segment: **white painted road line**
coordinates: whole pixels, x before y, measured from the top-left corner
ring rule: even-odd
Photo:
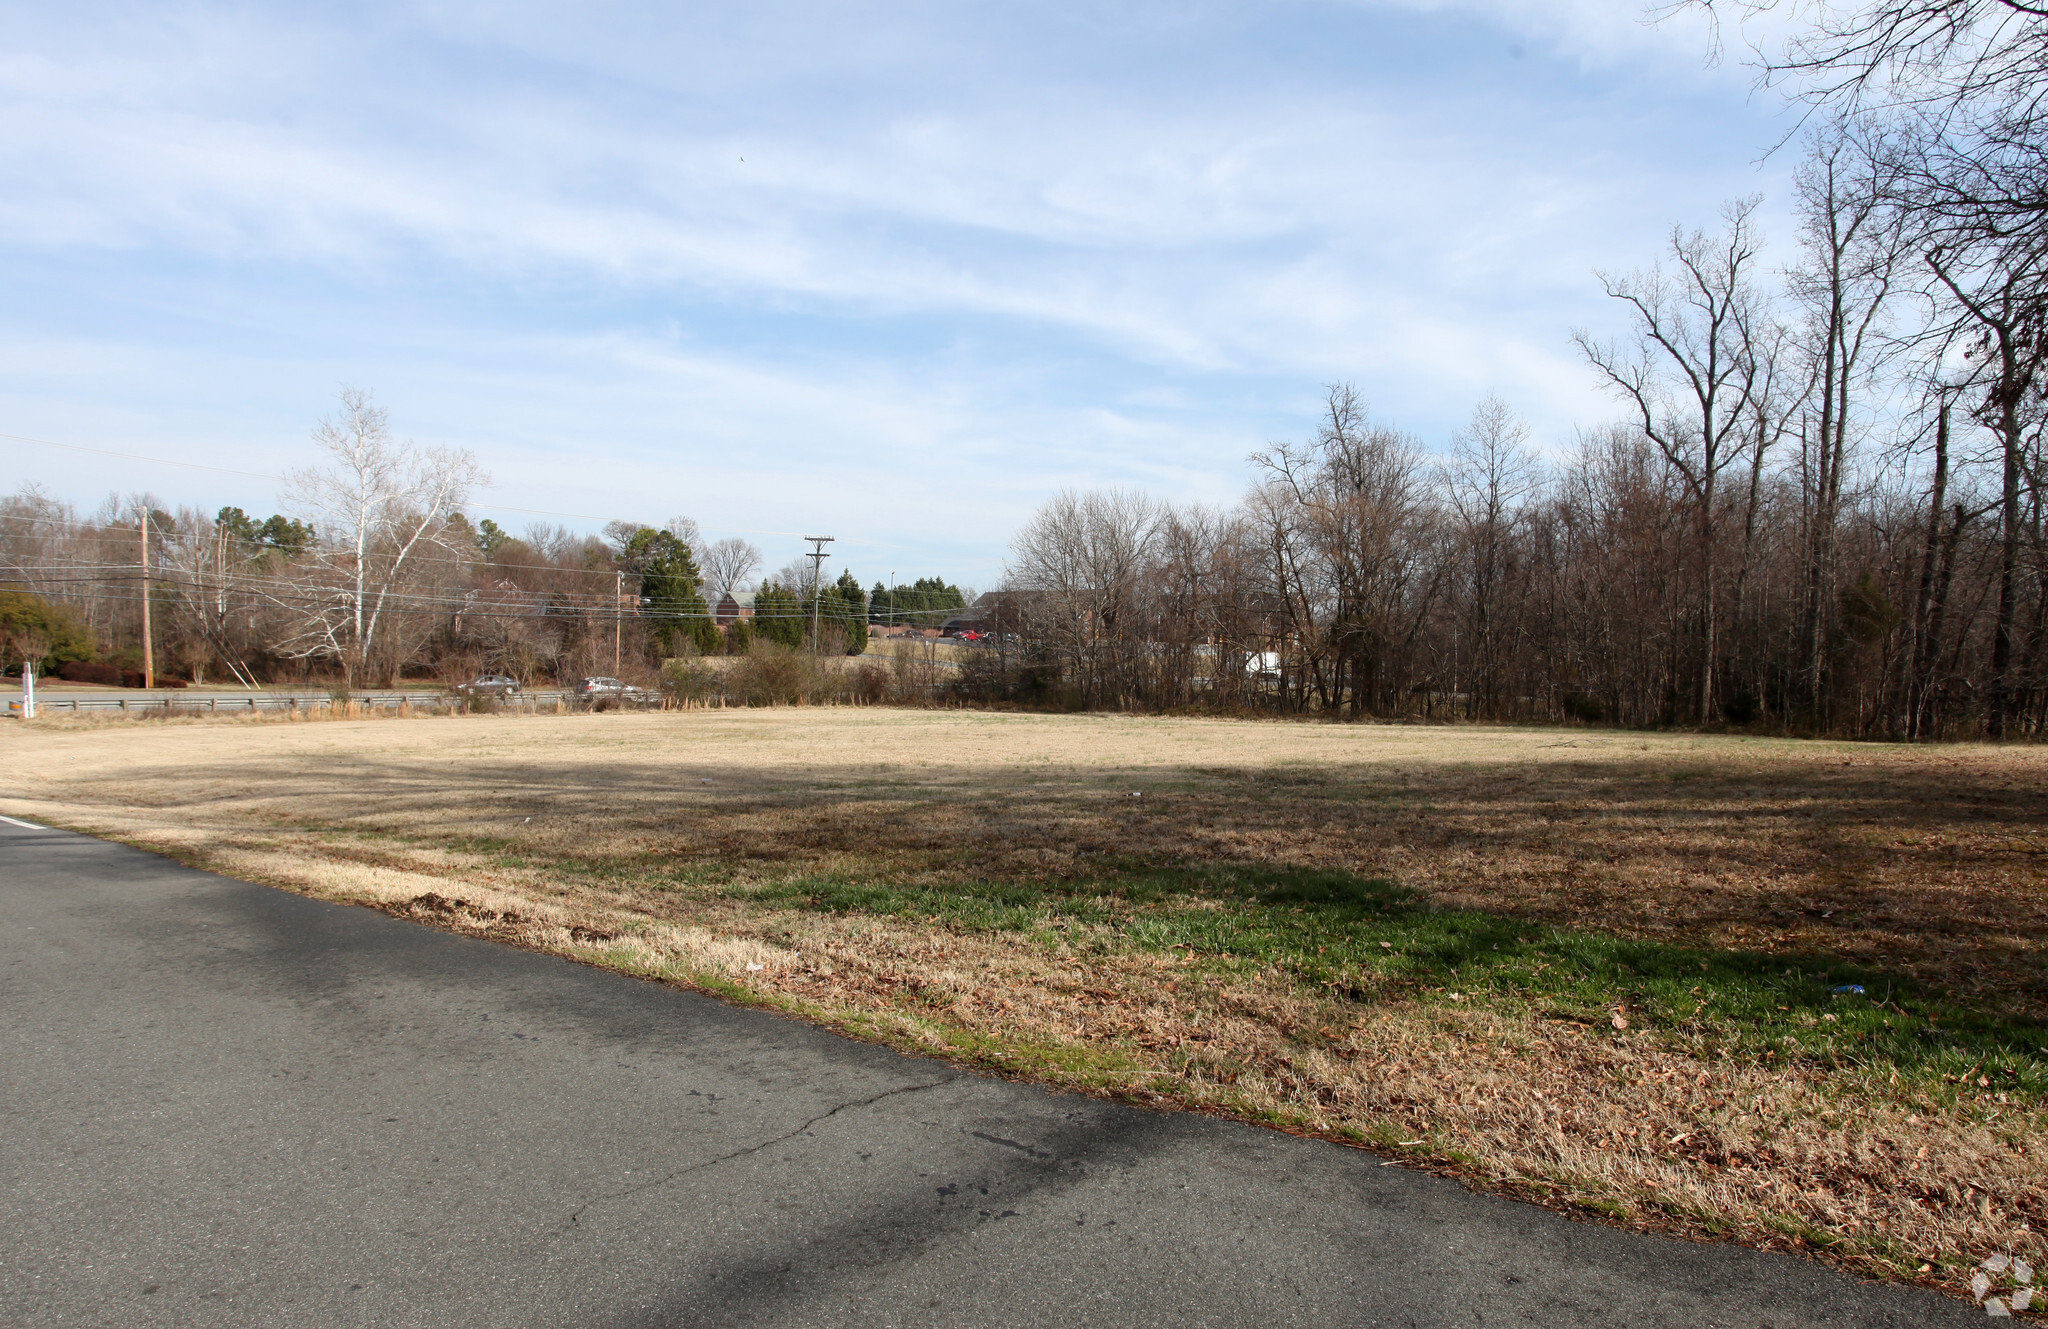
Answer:
[[[48,827],[2,815],[0,815],[0,821],[23,829],[39,831],[49,829]]]

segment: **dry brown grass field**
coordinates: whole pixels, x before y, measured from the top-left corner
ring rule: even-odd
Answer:
[[[2007,1250],[2046,1264],[2048,1040],[2047,749],[1897,746],[1608,732],[802,708],[358,721],[39,721],[0,732],[14,781],[0,810],[141,844],[225,873],[702,988],[896,1045],[1075,1090],[1221,1113],[1373,1148],[1476,1185],[1630,1226],[1802,1250],[1865,1274],[1959,1289],[1982,1257]]]

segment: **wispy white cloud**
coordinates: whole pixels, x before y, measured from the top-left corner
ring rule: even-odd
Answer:
[[[1603,407],[1566,348],[1565,328],[1601,317],[1589,270],[1647,260],[1664,228],[1772,177],[1754,158],[1771,131],[1739,71],[1704,69],[1690,20],[1646,27],[1631,8],[1578,0],[1381,0],[1252,12],[1056,6],[1033,16],[926,5],[880,11],[791,4],[692,13],[596,4],[569,21],[553,8],[455,5],[271,12],[199,6],[84,23],[55,10],[25,21],[0,70],[0,244],[27,264],[109,262],[129,281],[168,284],[148,311],[108,279],[79,278],[77,298],[123,326],[81,330],[128,347],[173,334],[172,296],[221,273],[254,324],[325,342],[290,355],[410,391],[424,416],[462,418],[465,394],[503,392],[516,407],[467,411],[544,470],[548,445],[517,427],[606,395],[607,440],[580,443],[570,484],[639,464],[679,418],[718,443],[722,485],[771,476],[783,503],[855,483],[814,461],[793,475],[747,461],[746,438],[858,438],[878,497],[942,475],[992,497],[1111,474],[1215,498],[1240,481],[1243,451],[1284,428],[1317,381],[1353,376],[1388,409],[1441,432],[1480,391],[1504,391],[1552,431]],[[382,333],[360,307],[380,299],[446,336],[433,346]],[[262,352],[217,355],[223,380]]]

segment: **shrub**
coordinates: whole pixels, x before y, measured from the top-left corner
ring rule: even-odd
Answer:
[[[663,662],[660,678],[660,687],[665,694],[678,702],[691,703],[705,700],[718,693],[720,681],[718,673],[695,657],[672,658]]]
[[[792,704],[810,699],[826,691],[826,682],[816,660],[810,655],[769,640],[757,640],[747,654],[727,674],[726,687],[728,695],[748,706]]]
[[[63,663],[56,671],[56,677],[71,682],[99,684],[111,686],[120,686],[124,684],[123,671],[113,665],[74,660]]]
[[[891,691],[892,679],[888,668],[876,660],[863,663],[850,677],[850,691],[853,698],[863,704],[877,704],[885,700]]]
[[[143,670],[120,670],[119,675],[119,685],[132,688],[142,688],[148,685],[148,678]],[[159,674],[154,684],[157,688],[172,689],[181,689],[189,686],[187,681]]]
[[[0,590],[0,662],[18,668],[24,658],[36,660],[44,671],[69,663],[91,661],[98,653],[91,633],[70,607],[53,604],[39,596],[20,590]]]

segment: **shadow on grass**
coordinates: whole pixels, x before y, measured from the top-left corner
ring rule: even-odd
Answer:
[[[824,911],[933,919],[955,928],[1033,933],[1075,926],[1074,945],[1180,953],[1218,969],[1276,967],[1338,1000],[1365,1001],[1378,994],[1444,1001],[1476,1001],[1611,1031],[1615,1015],[1697,1053],[1906,1076],[1923,1085],[2048,1095],[2048,1025],[1966,1005],[1937,990],[1823,955],[1788,956],[1643,941],[1470,910],[1438,910],[1395,883],[1335,871],[1227,864],[1172,868],[1102,864],[1088,875],[1037,883],[983,881],[936,888],[830,876],[803,877],[737,892],[750,900]]]

